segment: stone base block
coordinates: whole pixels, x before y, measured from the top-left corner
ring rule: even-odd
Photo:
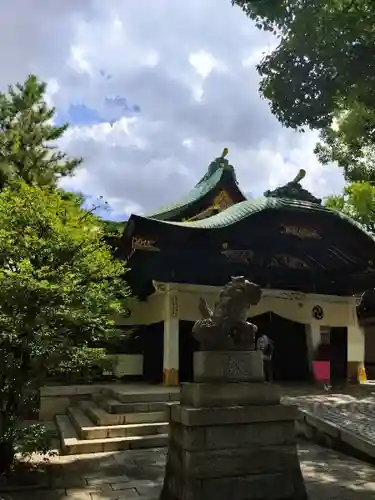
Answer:
[[[296,408],[280,405],[280,394],[277,387],[263,382],[263,364],[261,353],[252,351],[224,351],[202,352],[195,353],[194,370],[195,383],[183,384],[181,390],[181,404],[171,406],[168,457],[165,478],[160,500],[261,500],[308,500],[298,458],[295,435]]]
[[[161,494],[160,500],[205,500],[209,499],[220,500],[226,500],[230,499],[241,500],[307,500],[307,495],[300,468],[299,466],[287,472],[276,472],[264,474],[253,474],[242,476],[207,479],[194,479],[185,477],[173,472],[169,473]]]
[[[278,387],[271,384],[246,382],[228,382],[226,383],[184,383],[181,387],[181,405],[201,408],[235,406],[239,405],[243,406],[258,405],[276,405],[280,403],[280,391]]]
[[[227,449],[196,451],[183,450],[178,445],[171,445],[169,449],[169,456],[172,467],[180,475],[192,478],[203,479],[242,476],[267,473],[272,470],[273,473],[282,472],[286,472],[299,467],[299,461],[296,446],[292,445],[286,446],[265,446],[237,449]]]
[[[279,405],[239,406],[212,408],[194,408],[178,405],[171,406],[171,412],[170,417],[172,422],[179,423],[189,427],[196,426],[210,426],[232,424],[250,424],[255,423],[293,421],[298,417],[298,408],[294,406]]]
[[[264,380],[262,354],[258,351],[199,351],[194,353],[194,381],[199,382],[219,381],[222,383],[226,381],[242,381],[255,382]]]
[[[295,436],[294,421],[285,421],[283,422],[265,422],[204,426],[189,427],[175,422],[171,422],[170,427],[170,441],[178,445],[183,449],[196,451],[200,450],[239,449],[262,446],[295,445]]]

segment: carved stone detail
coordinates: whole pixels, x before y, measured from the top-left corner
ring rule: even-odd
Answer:
[[[201,350],[254,350],[255,339],[255,335],[257,331],[257,326],[247,321],[250,306],[255,305],[260,301],[262,293],[261,288],[257,285],[247,280],[243,277],[233,277],[229,283],[224,287],[220,293],[219,299],[212,312],[203,298],[200,299],[199,308],[202,318],[194,323],[193,334],[200,344]]]

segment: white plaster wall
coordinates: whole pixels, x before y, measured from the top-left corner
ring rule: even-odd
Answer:
[[[363,329],[358,325],[354,325],[348,326],[348,332],[347,330],[348,340],[348,363],[353,361],[358,362],[363,362],[365,357],[365,337]]]
[[[116,319],[116,323],[119,325],[147,325],[160,322],[164,320],[164,295],[160,293],[156,293],[150,296],[149,296],[147,301],[140,301],[135,303],[131,311],[131,315],[127,318],[119,315]]]
[[[343,297],[312,294],[303,294],[295,292],[289,292],[278,290],[264,290],[262,298],[258,305],[250,308],[249,313],[250,317],[259,315],[270,311],[292,321],[312,325],[313,328],[322,325],[334,327],[341,326],[346,326],[356,324],[355,307],[355,299],[351,297]],[[212,309],[218,297],[219,288],[213,287],[193,287],[193,285],[181,285],[179,291],[179,316],[181,320],[194,321],[200,317],[198,309],[198,305],[199,297],[203,297]],[[324,317],[320,320],[313,318],[312,311],[315,306],[319,306],[323,309]]]
[[[134,376],[143,374],[143,354],[119,354],[117,355],[110,355],[108,356],[111,360],[113,364],[113,372],[115,376],[119,378],[125,376]]]
[[[272,312],[290,320],[308,325],[314,329],[322,325],[333,327],[357,326],[357,321],[354,297],[344,297],[302,293],[268,289],[263,291],[263,296],[258,305],[250,308],[249,313],[250,318],[268,312]],[[160,289],[150,296],[147,301],[136,303],[133,307],[130,318],[118,317],[117,322],[121,325],[131,324],[146,325],[164,321],[168,315],[166,308],[166,296],[167,290],[177,297],[178,316],[180,320],[194,321],[200,317],[198,309],[199,298],[203,297],[212,309],[220,292],[220,287],[191,285],[187,284],[160,284]],[[319,306],[323,309],[324,315],[322,319],[315,319],[312,312],[315,306]]]
[[[308,353],[310,364],[314,359],[314,355],[316,347],[317,348],[320,343],[321,339],[320,326],[319,324],[314,323],[312,324],[305,325],[306,337],[307,345],[308,349]]]

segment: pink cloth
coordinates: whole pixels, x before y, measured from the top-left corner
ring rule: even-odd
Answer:
[[[317,382],[325,382],[330,380],[330,361],[314,361],[313,364],[313,373],[314,377]]]

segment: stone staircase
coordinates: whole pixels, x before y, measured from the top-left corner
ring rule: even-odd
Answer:
[[[77,405],[68,408],[67,415],[55,415],[56,422],[61,445],[61,450],[64,455],[95,453],[130,449],[163,447],[167,445],[168,435],[168,405],[179,400],[179,391],[172,390],[162,387],[147,387],[130,390],[124,386],[120,387],[114,387],[102,389],[97,393],[92,395],[91,400],[80,401]]]

